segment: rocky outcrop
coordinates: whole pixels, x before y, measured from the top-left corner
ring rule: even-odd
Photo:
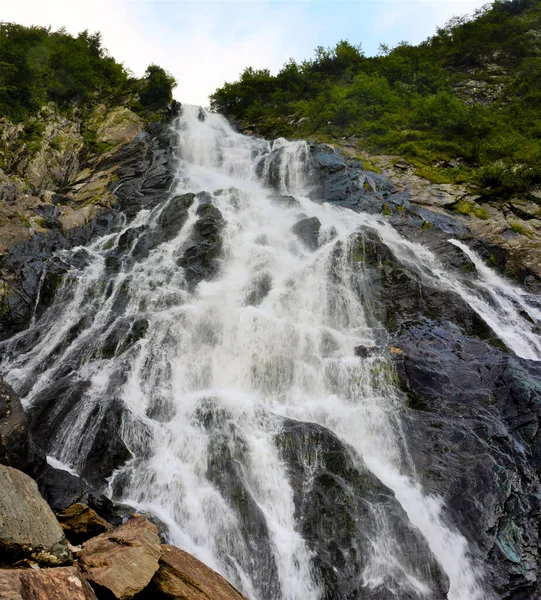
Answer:
[[[384,215],[405,237],[428,244],[440,244],[450,237],[468,241],[489,263],[507,276],[518,281],[534,292],[541,290],[541,206],[531,200],[514,198],[504,202],[474,195],[462,185],[434,183],[417,174],[414,166],[395,156],[371,156],[361,153],[360,157],[355,146],[318,144],[312,145],[313,177],[312,198],[317,201],[321,200],[360,211]]]
[[[159,569],[152,580],[152,584],[148,592],[149,597],[169,599],[212,600],[248,600],[239,592],[224,578],[191,555],[171,545],[162,545],[159,563]]]
[[[164,197],[172,182],[169,147],[162,141],[168,134],[164,123],[153,123],[144,130],[141,119],[126,108],[109,109],[101,105],[89,116],[76,116],[71,121],[59,115],[51,104],[37,119],[46,129],[52,127],[51,137],[40,136],[40,149],[34,152],[23,143],[22,130],[13,129],[9,149],[10,162],[3,162],[4,171],[0,171],[0,336],[6,336],[9,330],[26,323],[33,314],[39,314],[50,302],[66,271],[66,266],[54,256],[56,251],[87,243],[93,236],[105,233],[114,225],[120,210],[131,217],[143,206],[151,206]],[[4,121],[0,126],[5,137],[14,126]],[[89,147],[85,140],[94,139]]]
[[[26,417],[19,398],[11,387],[0,376],[0,464],[16,468],[25,471],[33,472],[35,468],[43,464],[44,460],[40,455],[29,436]]]
[[[392,346],[391,353],[377,346],[356,348],[356,354],[364,359],[384,355],[393,362],[395,372],[388,375],[404,392],[403,431],[418,475],[426,492],[442,497],[446,507],[445,520],[467,537],[474,559],[487,570],[487,577],[498,597],[516,600],[537,598],[541,592],[541,566],[539,529],[540,464],[539,427],[541,420],[541,372],[537,363],[514,357],[480,317],[458,295],[431,284],[412,264],[398,259],[375,231],[365,227],[350,239],[347,247],[335,246],[336,261],[346,252],[354,277],[362,281],[363,302],[375,320],[370,325],[385,324],[386,338],[382,343]],[[407,163],[380,157],[383,174],[366,173],[355,159],[346,160],[330,151],[315,148],[313,153],[319,179],[313,193],[335,204],[383,215],[407,238],[430,248],[447,268],[461,273],[465,280],[476,275],[476,265],[447,241],[451,237],[464,240],[491,265],[520,281],[534,291],[539,289],[539,263],[532,267],[541,246],[532,229],[528,235],[509,232],[518,218],[535,222],[538,208],[532,201],[500,206],[484,202],[457,186],[433,184],[415,174]],[[364,191],[352,183],[366,177]],[[513,244],[525,255],[517,260]],[[325,556],[325,551],[318,549],[317,556]],[[327,537],[320,533],[317,540]]]
[[[247,600],[225,579],[191,555],[171,545],[160,545],[157,527],[142,516],[136,514],[124,524],[113,530],[108,522],[87,506],[78,502],[57,515],[70,540],[76,543],[86,540],[82,548],[75,548],[75,564],[68,566],[57,566],[71,559],[59,524],[49,508],[37,492],[37,486],[27,475],[8,467],[0,467],[0,484],[2,491],[0,498],[0,598],[7,600],[91,600],[115,598],[125,600],[136,597],[142,600],[175,599],[206,600]],[[56,568],[38,568],[42,565]]]
[[[410,448],[420,477],[427,492],[440,495],[446,502],[448,520],[466,536],[480,563],[489,569],[494,588],[502,598],[537,598],[541,589],[538,521],[540,517],[538,472],[541,466],[541,441],[538,435],[541,411],[541,370],[538,364],[513,357],[475,338],[464,336],[453,324],[424,321],[403,326],[392,340],[403,352],[394,355],[394,362],[408,407],[404,424]]]
[[[303,218],[293,226],[292,230],[307,248],[311,250],[316,250],[319,245],[319,236],[321,224],[317,217]]]
[[[182,255],[177,260],[177,264],[183,268],[187,283],[193,289],[202,279],[212,279],[218,273],[220,264],[219,259],[222,249],[223,243],[221,232],[225,224],[223,217],[220,211],[214,204],[212,196],[205,191],[197,195],[199,203],[196,210],[197,220],[194,225],[190,237],[181,251]]]
[[[62,530],[50,508],[38,492],[37,484],[27,475],[11,467],[0,466],[0,488],[2,492],[0,496],[0,564],[12,564],[19,560],[29,559],[43,565],[55,566],[71,563],[71,554]]]
[[[285,420],[276,441],[283,459],[287,463],[293,488],[297,522],[301,533],[312,553],[313,568],[324,591],[325,600],[355,598],[368,600],[374,597],[371,588],[358,586],[370,568],[373,545],[383,533],[399,543],[394,550],[401,559],[401,568],[407,572],[409,577],[428,582],[431,586],[431,600],[447,599],[448,580],[421,534],[413,527],[392,493],[365,466],[361,458],[345,445],[329,430],[316,424]],[[409,599],[411,590],[404,589],[399,580],[403,575],[402,569],[394,573],[389,563],[385,584],[378,589],[377,599]]]
[[[383,322],[387,330],[393,332],[403,323],[422,318],[430,318],[450,321],[458,325],[464,333],[481,337],[502,348],[503,344],[483,320],[464,300],[460,295],[424,280],[420,271],[410,264],[401,262],[383,242],[378,233],[365,227],[351,237],[347,251],[339,246],[335,247],[335,255],[346,251],[355,277],[361,275],[365,283],[362,290],[363,299],[371,307],[370,316],[372,326],[376,327]],[[460,262],[458,268],[466,266],[466,270],[474,269],[456,248],[447,242],[443,251],[448,251],[447,262],[452,264],[454,255]]]
[[[20,569],[14,570],[0,570],[0,597],[4,600],[97,600],[97,596],[77,566],[64,567],[34,570],[33,569],[25,570]]]
[[[80,565],[89,581],[99,589],[106,589],[116,598],[120,600],[128,600],[143,590],[150,582],[158,569],[161,552],[157,528],[143,517],[136,516],[120,527],[111,532],[102,534],[84,543],[80,557]]]

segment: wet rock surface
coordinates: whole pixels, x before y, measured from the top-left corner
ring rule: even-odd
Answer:
[[[143,207],[153,207],[166,196],[172,183],[168,125],[154,123],[143,132],[135,114],[128,112],[110,115],[112,123],[103,123],[103,134],[113,146],[111,150],[97,157],[82,171],[77,164],[73,173],[62,185],[60,194],[53,181],[31,196],[15,191],[17,197],[0,204],[0,226],[2,241],[0,249],[0,338],[8,336],[15,328],[24,326],[33,315],[40,315],[50,302],[69,267],[55,256],[58,251],[87,243],[96,236],[102,235],[118,224],[120,212],[131,218]],[[47,172],[47,163],[41,166]]]
[[[44,464],[44,458],[34,444],[29,434],[26,416],[19,398],[12,388],[0,376],[0,464],[16,468],[31,474]]]
[[[393,573],[391,568],[385,575],[388,579],[377,591],[360,585],[374,559],[373,546],[383,532],[403,546],[394,548],[403,568],[411,576],[430,583],[431,587],[430,599],[447,599],[448,580],[423,537],[411,523],[392,493],[364,465],[362,459],[346,446],[330,430],[315,424],[285,420],[276,441],[283,459],[287,464],[293,489],[299,529],[313,554],[313,566],[326,600],[340,600],[349,598],[386,600],[411,598],[412,590],[403,587],[402,572]]]
[[[200,281],[211,279],[217,275],[220,266],[219,259],[223,245],[221,234],[225,222],[220,211],[214,204],[211,195],[203,191],[197,197],[199,203],[196,210],[197,219],[193,227],[191,235],[182,249],[182,255],[177,259],[177,264],[183,268],[187,283],[193,289]]]
[[[242,435],[225,411],[215,411],[213,402],[209,401],[199,412],[198,416],[204,427],[212,432],[208,447],[207,477],[220,492],[228,504],[238,516],[241,536],[251,555],[247,556],[242,545],[232,545],[230,549],[232,559],[247,567],[252,564],[254,572],[254,586],[262,597],[280,597],[281,589],[276,561],[272,551],[268,527],[265,516],[246,483],[243,472],[246,467],[247,456]]]
[[[539,591],[539,539],[538,523],[540,512],[538,472],[541,465],[541,443],[538,435],[541,412],[541,370],[538,364],[507,355],[476,338],[465,336],[453,324],[426,321],[407,325],[400,329],[393,341],[404,353],[393,357],[408,408],[404,423],[409,445],[426,491],[443,496],[447,507],[447,519],[466,536],[479,561],[488,569],[496,591],[504,598],[537,598]]]
[[[457,294],[428,281],[420,267],[398,260],[374,229],[363,228],[347,242],[336,242],[329,266],[329,281],[339,285],[345,261],[367,308],[369,327],[385,329],[384,342],[392,347],[384,352],[379,346],[357,345],[354,352],[360,361],[381,355],[393,362],[392,380],[403,392],[402,430],[425,491],[442,496],[445,502],[445,521],[468,539],[476,562],[489,566],[487,577],[502,599],[535,600],[539,594],[539,472],[541,461],[538,430],[541,411],[541,373],[537,364],[514,358],[475,311]],[[74,347],[48,387],[37,390],[28,416],[32,435],[46,453],[58,447],[61,431],[69,429],[80,407],[95,402],[85,415],[84,438],[74,440],[77,476],[43,465],[38,477],[40,489],[63,523],[75,543],[127,518],[131,514],[101,495],[110,476],[132,458],[147,457],[145,420],[132,418],[117,391],[126,383],[129,363],[149,333],[150,320],[138,314],[127,294],[130,270],[159,246],[176,238],[192,214],[195,226],[174,259],[183,277],[177,297],[164,299],[160,308],[182,305],[182,293],[218,276],[224,255],[224,216],[217,206],[218,192],[176,195],[165,204],[153,228],[134,224],[104,254],[103,289],[109,287],[115,320],[100,323],[88,347]],[[288,470],[299,531],[312,554],[311,565],[326,600],[416,598],[400,576],[388,568],[386,585],[372,589],[363,584],[373,556],[373,542],[383,529],[395,541],[402,567],[414,578],[431,584],[431,600],[445,600],[449,584],[427,543],[409,521],[393,494],[368,470],[359,456],[328,429],[312,423],[278,419],[276,446]],[[6,313],[16,326],[51,303],[57,286],[90,262],[83,249],[64,263],[53,258],[57,249],[87,242],[97,234],[115,230],[120,209],[130,218],[142,207],[159,210],[171,183],[168,151],[159,132],[141,133],[96,163],[104,176],[75,182],[66,195],[56,194],[38,207],[45,228],[1,258],[10,278]],[[463,274],[465,283],[477,273],[472,261],[448,241],[451,236],[467,241],[480,255],[505,270],[509,262],[508,249],[474,235],[474,217],[459,217],[451,210],[463,197],[443,185],[424,188],[401,185],[324,145],[312,150],[313,198],[387,218],[406,238],[421,242],[436,254],[446,268]],[[174,597],[215,598],[217,585],[224,598],[237,598],[236,591],[178,550],[159,548],[158,531],[138,516],[115,531],[108,531],[86,542],[80,561],[101,598]],[[251,583],[262,598],[279,598],[282,589],[266,517],[249,485],[250,464],[245,436],[232,419],[210,403],[195,416],[210,439],[206,452],[207,479],[235,515],[239,545],[232,545],[223,563],[235,573],[238,563],[255,572]],[[1,461],[15,460],[22,467],[30,448],[19,404],[0,387]],[[86,225],[67,228],[67,216],[58,212],[75,192],[88,200],[95,191],[114,189],[115,204],[88,216]],[[88,359],[118,362],[113,378],[98,399],[86,396],[90,382],[74,374]],[[264,268],[253,277],[242,301],[255,312],[276,283]],[[170,420],[175,412],[163,404],[160,386],[171,375],[164,369],[149,385],[148,415]],[[304,247],[315,252],[320,246],[321,221],[303,217],[292,229]],[[293,381],[293,366],[285,360],[253,369],[252,376],[266,393],[276,369],[284,380]],[[56,357],[91,323],[83,316],[58,344]],[[22,336],[13,352],[30,350],[42,334],[37,327],[34,338]],[[113,479],[112,491],[119,496],[129,488],[129,473]],[[269,202],[298,209],[295,198],[276,194]],[[126,444],[123,433],[130,428],[138,430],[133,447]],[[127,279],[113,291],[112,278],[125,270]],[[208,327],[205,341],[211,346],[220,335]],[[20,385],[22,392],[28,392],[39,369]],[[520,218],[535,217],[533,206],[523,205]],[[270,183],[278,190],[281,183],[271,168]],[[121,135],[112,123],[111,140]],[[164,334],[164,351],[172,348]],[[115,168],[115,182],[106,173]],[[158,276],[152,286],[163,285]]]
[[[540,466],[539,425],[541,417],[541,371],[538,363],[514,357],[481,318],[456,294],[431,285],[417,271],[396,258],[374,230],[364,229],[351,239],[348,249],[337,248],[337,257],[347,250],[354,273],[363,280],[362,291],[374,317],[385,325],[390,337],[384,342],[399,350],[390,354],[404,397],[404,434],[425,491],[441,496],[445,500],[447,522],[465,536],[478,563],[487,570],[487,577],[498,597],[516,600],[537,598],[541,592],[541,564],[538,522],[540,514]],[[447,268],[475,277],[476,268],[466,255],[448,241],[450,237],[465,240],[481,257],[505,274],[514,263],[509,245],[495,235],[478,235],[490,221],[456,214],[452,210],[460,200],[475,203],[454,186],[429,185],[398,165],[388,171],[394,182],[362,173],[356,160],[339,159],[325,147],[317,147],[312,154],[321,178],[313,196],[357,210],[383,214],[405,238],[427,246]],[[527,275],[524,261],[514,275],[536,290],[535,276]],[[363,346],[356,352],[362,360],[379,353],[382,349]],[[369,184],[362,190],[356,185],[364,176]],[[528,205],[524,210],[530,213],[536,209]]]
[[[504,204],[498,201],[484,200],[458,185],[432,183],[416,174],[414,166],[393,157],[369,157],[380,166],[379,173],[364,168],[363,159],[357,156],[350,158],[346,152],[325,144],[311,146],[313,181],[312,199],[322,201],[373,214],[382,214],[407,238],[437,245],[450,237],[466,240],[487,260],[508,277],[518,281],[537,294],[541,288],[540,252],[541,244],[541,208],[537,203],[518,198]],[[345,145],[342,149],[352,154],[351,149]]]
[[[305,218],[300,220],[293,226],[292,230],[306,247],[311,250],[316,250],[319,245],[319,232],[320,234],[321,223],[317,217],[313,217],[311,218]]]

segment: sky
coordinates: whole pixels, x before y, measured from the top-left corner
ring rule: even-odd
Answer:
[[[65,27],[72,35],[88,28],[90,33],[101,31],[103,45],[115,59],[121,62],[140,78],[149,64],[154,63],[163,67],[177,79],[178,85],[174,92],[175,98],[183,103],[208,106],[208,96],[225,82],[236,80],[245,67],[268,68],[275,74],[290,58],[300,61],[313,57],[316,46],[332,47],[342,39],[356,45],[361,44],[366,55],[376,55],[380,42],[392,46],[403,40],[415,44],[431,36],[453,16],[471,14],[488,0],[173,0],[75,0],[65,1],[43,0],[12,0],[0,6],[0,20],[28,25],[51,26],[53,30]]]

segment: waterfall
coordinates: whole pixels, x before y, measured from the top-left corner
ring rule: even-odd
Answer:
[[[494,275],[462,242],[453,242],[474,261],[480,278],[473,287],[446,269],[430,251],[401,237],[383,218],[315,202],[307,196],[310,151],[305,143],[276,140],[273,144],[234,132],[223,117],[186,105],[176,123],[178,167],[175,186],[168,200],[86,247],[58,253],[71,268],[53,306],[27,330],[2,343],[2,371],[22,396],[27,409],[38,412],[43,404],[52,429],[45,437],[51,460],[89,477],[88,456],[94,451],[101,422],[118,414],[117,435],[130,453],[108,480],[109,494],[142,510],[150,510],[169,526],[170,539],[228,577],[252,600],[316,600],[325,594],[314,547],[307,542],[300,498],[306,491],[298,482],[284,450],[300,443],[291,431],[306,424],[306,436],[332,436],[348,456],[348,467],[392,489],[399,504],[392,515],[405,515],[406,543],[384,506],[394,506],[392,495],[382,504],[368,502],[370,540],[356,585],[379,598],[436,598],[431,566],[416,558],[406,540],[429,547],[449,579],[451,600],[485,600],[491,596],[483,586],[483,572],[469,554],[466,540],[444,521],[441,499],[423,493],[403,435],[400,418],[402,402],[382,340],[383,327],[373,324],[365,271],[352,271],[349,256],[352,236],[362,228],[375,232],[400,262],[416,271],[420,278],[459,295],[518,356],[541,360],[541,342],[533,326],[525,326],[519,311],[526,310],[532,320],[540,320],[540,311],[509,284]],[[306,474],[303,485],[309,488],[323,459],[320,446],[310,444],[295,468]],[[315,217],[319,223],[314,247],[296,226],[301,219],[309,227]],[[365,359],[354,354],[357,345],[376,347]]]

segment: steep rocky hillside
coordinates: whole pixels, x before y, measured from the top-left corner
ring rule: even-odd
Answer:
[[[168,120],[178,108],[172,100],[173,78],[157,65],[150,65],[143,80],[136,80],[102,48],[100,35],[83,32],[74,38],[62,31],[3,23],[0,45],[0,337],[6,335],[7,328],[21,325],[40,312],[40,305],[50,297],[66,268],[53,252],[89,241],[96,232],[103,232],[114,224],[120,209],[124,212],[151,201],[150,197],[167,189],[167,150],[163,148]]]
[[[495,2],[477,11],[473,17],[457,17],[424,42],[415,47],[405,42],[392,49],[384,46],[377,57],[365,57],[361,48],[341,40],[334,48],[317,48],[315,58],[298,63],[291,61],[274,77],[266,70],[245,69],[238,81],[226,84],[211,96],[212,107],[238,122],[241,129],[272,137],[294,137],[324,142],[345,142],[358,153],[391,154],[405,158],[420,174],[439,184],[461,184],[488,200],[506,201],[518,198],[540,204],[541,168],[541,123],[539,109],[541,102],[541,3],[537,0],[507,0]],[[515,229],[522,232],[522,224],[518,223]]]

